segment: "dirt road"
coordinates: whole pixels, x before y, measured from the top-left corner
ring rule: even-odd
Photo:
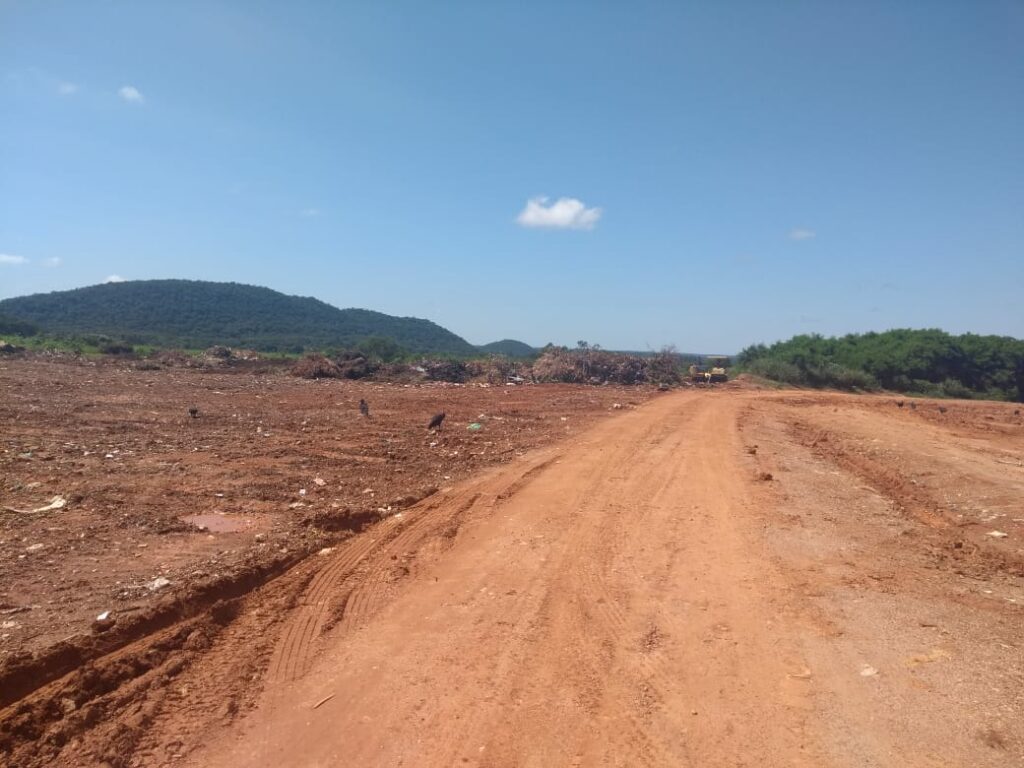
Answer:
[[[771,392],[741,386],[659,395],[503,464],[486,466],[275,574],[170,613],[128,644],[109,644],[78,664],[57,645],[74,671],[24,685],[0,711],[0,761],[13,766],[428,766],[991,766],[1024,765],[1024,420],[1014,404],[914,401],[823,393]],[[323,458],[316,471],[328,472],[338,460]]]
[[[262,694],[249,714],[209,733],[204,745],[187,757],[195,766],[572,766],[933,766],[1018,764],[1022,758],[1021,574],[1014,572],[1014,545],[994,569],[973,576],[990,588],[973,590],[966,575],[927,559],[947,527],[926,525],[873,485],[817,455],[800,407],[779,397],[685,392],[600,424],[575,441],[528,457],[415,507],[327,556],[285,622],[273,650]]]

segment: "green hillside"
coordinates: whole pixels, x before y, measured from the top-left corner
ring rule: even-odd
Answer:
[[[481,351],[488,354],[500,355],[512,358],[525,358],[532,357],[538,354],[538,350],[520,341],[508,339],[502,340],[483,345],[477,348]]]
[[[75,335],[102,334],[132,343],[197,348],[220,344],[253,348],[266,351],[289,351],[353,346],[370,337],[392,338],[408,352],[471,355],[477,349],[455,334],[428,320],[398,317],[363,309],[340,309],[313,298],[290,296],[266,288],[230,283],[178,280],[150,280],[103,284],[77,289],[0,300],[0,314],[37,326],[43,333]]]

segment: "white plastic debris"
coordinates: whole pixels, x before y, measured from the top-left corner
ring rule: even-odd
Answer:
[[[1009,537],[1007,533],[996,530],[994,530],[987,533],[986,536],[997,538],[1004,538]]]
[[[26,510],[18,509],[6,506],[2,508],[8,511],[21,514],[36,514],[61,509],[67,504],[67,500],[63,497],[58,495],[53,497],[47,505],[38,508]]]
[[[878,670],[870,665],[863,664],[860,671],[860,675],[864,677],[869,677],[878,675]]]
[[[161,576],[148,583],[148,589],[151,591],[157,591],[171,584],[170,580]]]
[[[32,510],[33,513],[38,513],[60,509],[61,509],[67,504],[67,500],[63,497],[58,495],[59,496],[54,496],[48,504],[42,507]]]

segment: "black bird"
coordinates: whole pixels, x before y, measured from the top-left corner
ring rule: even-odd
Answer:
[[[431,420],[428,425],[428,429],[432,430],[436,429],[440,429],[442,423],[446,415],[445,411],[435,415]]]
[[[194,407],[190,407],[188,410],[190,417],[194,419],[199,417],[199,412],[198,408]]]
[[[360,412],[363,416],[368,418],[370,414],[368,404],[365,399],[361,399],[359,403],[359,408]]]
[[[947,408],[943,406],[939,406],[938,409],[941,414],[945,414],[947,412]]]
[[[899,408],[903,408],[904,406],[904,401],[900,400],[901,401],[897,401],[896,403]]]

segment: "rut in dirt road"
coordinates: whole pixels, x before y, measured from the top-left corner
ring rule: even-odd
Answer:
[[[740,463],[743,454],[736,429],[737,405],[726,399],[669,398],[596,428],[557,461],[509,493],[507,472],[496,473],[476,492],[490,499],[485,511],[463,524],[444,552],[420,561],[389,603],[366,593],[417,542],[440,538],[468,499],[457,493],[409,523],[405,540],[358,555],[348,553],[317,578],[282,638],[260,705],[237,729],[193,756],[196,765],[318,765],[340,760],[353,765],[683,765],[738,764],[752,755],[771,756],[770,764],[819,765],[804,724],[810,705],[799,644],[772,623],[775,616],[789,611],[769,563],[739,530],[751,468]],[[339,602],[363,618],[338,622],[315,660],[304,650],[324,620],[325,604]],[[366,575],[353,586],[340,573],[358,560]],[[378,603],[375,614],[361,611],[358,601]]]

